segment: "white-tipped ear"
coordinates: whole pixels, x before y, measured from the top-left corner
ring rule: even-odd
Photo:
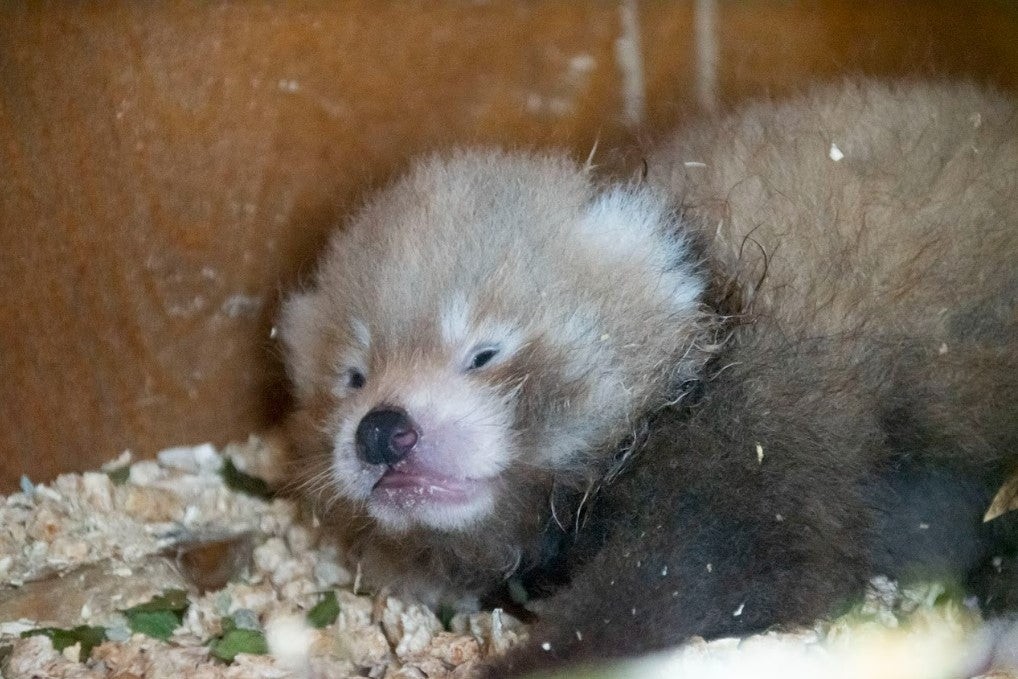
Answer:
[[[585,239],[591,246],[620,257],[643,257],[659,245],[659,235],[667,215],[667,207],[663,200],[649,191],[614,187],[596,196],[586,208],[580,224]]]
[[[613,187],[595,197],[582,214],[579,228],[584,243],[598,255],[623,265],[644,267],[660,275],[676,308],[685,308],[695,304],[705,285],[691,263],[687,243],[674,220],[670,206],[663,196],[646,187]]]
[[[312,391],[318,364],[317,358],[323,341],[320,325],[321,311],[316,307],[319,301],[313,291],[294,293],[288,296],[283,303],[277,327],[279,339],[283,348],[286,372],[298,398]]]

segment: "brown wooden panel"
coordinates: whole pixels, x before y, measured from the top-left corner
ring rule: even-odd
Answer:
[[[780,94],[814,79],[829,79],[848,72],[882,76],[969,76],[1013,89],[1018,86],[1018,5],[1007,1],[972,2],[883,0],[796,2],[776,2],[772,0],[742,0],[721,3],[718,23],[723,65],[721,77],[724,99],[732,102],[753,92]]]
[[[498,3],[476,10],[465,4],[362,3],[103,4],[4,5],[0,26],[0,160],[5,177],[0,196],[2,382],[0,386],[0,475],[7,485],[25,470],[42,479],[64,469],[88,467],[128,446],[144,454],[176,442],[235,439],[270,422],[276,410],[268,335],[278,290],[306,266],[326,230],[360,195],[420,151],[453,143],[510,143],[588,146],[617,109],[613,49],[617,11],[612,5]]]
[[[492,143],[529,146],[561,145],[583,156],[598,137],[606,163],[622,148],[658,135],[695,107],[696,55],[693,2],[644,2],[638,12],[647,115],[634,131],[623,124],[625,88],[616,42],[624,36],[619,3],[542,2],[250,2],[230,3],[4,3],[0,8],[0,454],[0,489],[8,488],[23,471],[42,479],[64,470],[88,468],[128,447],[147,455],[161,446],[206,440],[222,443],[273,423],[282,402],[268,334],[279,291],[306,270],[328,227],[416,153],[453,144]],[[888,74],[920,68],[981,75],[1015,87],[1018,27],[1009,3],[780,2],[717,2],[718,75],[723,101],[856,69]]]

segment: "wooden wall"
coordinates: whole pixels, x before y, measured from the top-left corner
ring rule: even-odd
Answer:
[[[42,480],[62,471],[90,468],[128,447],[145,456],[166,445],[242,438],[275,422],[286,403],[269,334],[280,291],[306,272],[326,232],[368,192],[424,150],[471,143],[565,147],[584,157],[598,137],[605,157],[647,141],[691,113],[759,93],[776,93],[843,72],[960,74],[1018,88],[1018,13],[1013,2],[752,0],[573,2],[502,0],[483,2],[248,2],[6,2],[0,11],[0,493],[12,487],[23,472]]]

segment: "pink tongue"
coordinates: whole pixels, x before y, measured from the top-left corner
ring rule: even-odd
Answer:
[[[442,475],[405,463],[401,463],[386,471],[376,485],[377,488],[399,489],[406,488],[425,488],[457,490],[463,486],[465,480]]]

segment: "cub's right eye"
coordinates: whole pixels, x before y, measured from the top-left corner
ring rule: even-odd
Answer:
[[[360,370],[351,368],[347,370],[347,386],[352,389],[360,389],[364,387],[366,383],[366,377]]]

